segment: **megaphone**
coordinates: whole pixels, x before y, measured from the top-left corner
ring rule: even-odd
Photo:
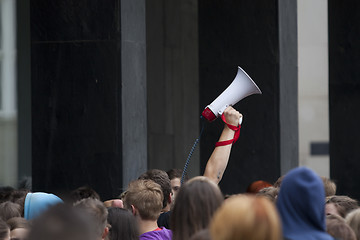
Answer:
[[[202,113],[202,116],[210,122],[214,120],[219,116],[221,116],[224,111],[228,106],[232,106],[244,98],[250,95],[255,94],[263,94],[259,88],[247,73],[240,67],[238,67],[238,71],[236,76],[232,83],[209,105],[206,107]]]

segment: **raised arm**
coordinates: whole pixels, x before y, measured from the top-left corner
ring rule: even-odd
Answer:
[[[220,146],[215,147],[215,148],[207,163],[205,170],[204,175],[213,181],[217,184],[219,183],[227,166],[231,150],[233,143],[228,145]],[[238,126],[240,118],[243,116],[232,107],[227,107],[224,112],[224,116],[227,123],[231,125]],[[230,129],[225,123],[224,128],[219,139],[219,142],[234,139],[235,131]]]

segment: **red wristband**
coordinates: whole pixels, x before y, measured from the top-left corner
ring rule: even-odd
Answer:
[[[238,139],[239,138],[241,125],[240,125],[237,127],[233,125],[231,125],[227,123],[225,118],[223,114],[222,114],[221,118],[224,122],[230,129],[235,131],[235,134],[233,139],[229,140],[221,141],[216,143],[215,145],[216,147],[221,146],[229,145],[230,144],[235,143]]]

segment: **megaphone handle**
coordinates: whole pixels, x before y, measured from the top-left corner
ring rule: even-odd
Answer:
[[[235,126],[227,123],[224,115],[222,113],[221,118],[224,122],[230,129],[235,131],[235,133],[234,138],[229,140],[218,142],[214,145],[217,146],[215,147],[228,145],[234,143],[239,139],[241,125],[239,123],[239,126]],[[239,120],[239,122],[241,121],[242,123],[242,116]]]

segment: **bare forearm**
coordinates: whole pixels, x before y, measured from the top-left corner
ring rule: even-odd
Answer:
[[[205,170],[204,175],[213,181],[218,184],[222,178],[224,172],[227,166],[231,151],[232,145],[233,144],[228,144],[230,145],[220,146],[216,147],[213,152],[208,161]],[[219,141],[223,141],[230,140],[234,138],[234,131],[225,126],[219,139]]]

